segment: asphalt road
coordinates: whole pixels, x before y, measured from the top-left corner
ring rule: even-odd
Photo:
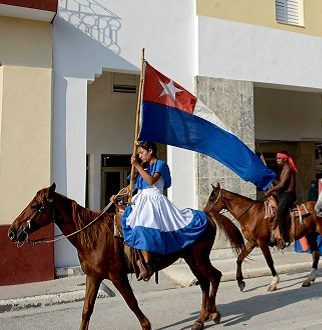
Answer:
[[[244,292],[240,292],[235,282],[225,282],[221,284],[217,298],[217,306],[222,315],[221,323],[217,325],[208,320],[204,329],[224,329],[228,327],[232,329],[308,329],[313,330],[322,328],[322,278],[318,278],[312,286],[307,288],[302,288],[301,284],[307,273],[305,274],[281,274],[281,282],[277,291],[272,293],[265,291],[272,277],[260,277],[246,280],[246,287]],[[154,329],[189,329],[199,313],[201,298],[200,290],[198,286],[183,288],[179,287],[173,282],[165,278],[161,278],[162,285],[159,287],[150,283],[137,284],[132,282],[141,308],[151,321]],[[0,329],[78,329],[81,315],[82,302],[61,305],[37,308],[32,308],[20,311],[7,312],[0,314]],[[131,329],[135,330],[140,328],[137,320],[118,293],[114,297],[97,300],[94,312],[91,320],[90,329],[113,329],[120,330]]]

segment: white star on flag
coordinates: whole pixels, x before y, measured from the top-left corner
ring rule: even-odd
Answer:
[[[159,97],[166,95],[169,95],[175,102],[176,94],[176,93],[184,91],[175,87],[173,82],[171,79],[168,84],[165,83],[159,80],[159,82],[163,88],[163,90]]]

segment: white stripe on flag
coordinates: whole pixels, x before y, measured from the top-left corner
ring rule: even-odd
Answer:
[[[222,122],[216,114],[198,99],[197,100],[193,113],[193,115],[197,116],[216,125],[224,130],[233,134],[229,128]]]

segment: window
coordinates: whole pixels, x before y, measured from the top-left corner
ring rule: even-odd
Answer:
[[[303,4],[303,0],[275,0],[276,14],[276,21],[280,23],[284,23],[294,25],[302,26],[304,25]]]

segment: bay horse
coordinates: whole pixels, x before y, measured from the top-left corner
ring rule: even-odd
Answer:
[[[255,247],[259,247],[262,252],[273,277],[272,281],[267,290],[270,291],[275,291],[279,282],[279,278],[274,266],[274,262],[269,247],[275,245],[271,241],[271,224],[269,219],[264,219],[265,207],[263,201],[257,201],[227,190],[221,188],[218,182],[216,187],[212,185],[212,190],[204,210],[208,212],[213,211],[219,212],[226,209],[239,223],[243,234],[246,240],[245,246],[237,258],[237,263],[236,280],[241,291],[243,291],[246,285],[243,279],[242,268],[242,262],[251,252]],[[309,286],[316,279],[318,263],[320,257],[316,239],[317,233],[322,234],[322,218],[318,217],[314,210],[315,202],[310,201],[304,203],[310,214],[303,217],[302,222],[297,216],[294,221],[294,226],[290,226],[289,232],[290,242],[296,239],[306,236],[312,253],[313,262],[311,272],[308,277],[302,284],[303,287]]]
[[[133,272],[126,262],[124,252],[124,240],[114,237],[114,218],[112,214],[104,213],[101,218],[83,231],[79,230],[98,217],[99,213],[92,211],[81,206],[74,201],[56,192],[54,182],[50,187],[40,190],[24,210],[13,222],[8,231],[9,238],[14,242],[27,242],[30,234],[47,225],[54,222],[77,250],[82,270],[86,275],[86,292],[83,307],[80,329],[88,329],[98,290],[103,279],[110,279],[129,307],[137,317],[142,329],[151,330],[151,323],[139,307],[129,282],[127,274]],[[208,318],[219,324],[221,314],[217,311],[215,299],[222,273],[210,264],[209,255],[215,239],[217,226],[222,230],[230,241],[234,250],[239,253],[244,246],[244,240],[239,230],[228,218],[210,210],[207,214],[208,224],[201,236],[192,244],[177,252],[166,256],[160,256],[160,261],[157,266],[160,270],[170,265],[179,258],[183,258],[199,281],[202,292],[202,308],[199,316],[192,326],[192,329],[198,330],[203,328],[204,323]],[[71,235],[78,230],[77,235]]]

